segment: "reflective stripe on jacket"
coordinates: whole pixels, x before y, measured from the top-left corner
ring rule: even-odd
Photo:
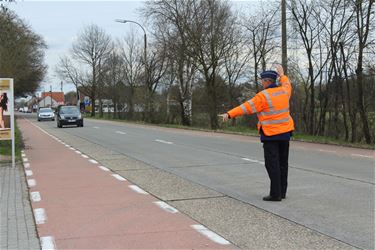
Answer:
[[[268,88],[258,93],[250,100],[236,107],[228,112],[231,118],[248,114],[257,114],[259,122],[258,123],[258,130],[259,132],[261,127],[266,136],[271,136],[292,131],[294,130],[294,123],[289,111],[289,101],[292,91],[292,87],[287,76],[284,75],[280,77],[281,86],[272,88]]]

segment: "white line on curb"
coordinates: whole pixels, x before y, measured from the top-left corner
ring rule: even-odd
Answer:
[[[26,176],[32,176],[33,174],[34,173],[30,170],[25,170]]]
[[[94,164],[98,164],[98,162],[96,160],[92,159],[91,159],[88,161]]]
[[[158,139],[157,139],[154,141],[166,144],[170,144],[169,145],[174,143],[172,142],[166,141]]]
[[[42,250],[53,250],[55,249],[55,245],[54,238],[51,236],[42,236],[44,237],[40,237],[40,241]]]
[[[97,166],[104,171],[111,171],[109,169],[103,166]]]
[[[225,239],[217,234],[208,229],[202,225],[191,225],[191,227],[211,240],[219,244],[224,245],[228,245],[231,243]]]
[[[27,182],[29,187],[33,187],[36,186],[36,182],[35,179],[28,179]]]
[[[352,154],[350,155],[355,156],[367,158],[374,158],[374,156],[370,156],[358,154]]]
[[[179,211],[177,209],[162,201],[155,201],[157,202],[152,202],[164,210],[170,213],[178,213]]]
[[[121,181],[126,181],[126,179],[121,176],[117,174],[112,174],[113,177]]]
[[[31,199],[33,202],[37,202],[41,201],[41,197],[39,192],[31,192],[30,196],[31,194]]]
[[[43,224],[45,223],[47,219],[45,211],[43,208],[37,208],[33,210],[35,211],[34,212],[36,223],[37,224]]]
[[[134,191],[141,194],[148,194],[148,193],[139,187],[135,185],[129,185],[129,189],[130,188]]]

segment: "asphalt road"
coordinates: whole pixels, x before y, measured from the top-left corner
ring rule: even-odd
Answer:
[[[286,199],[279,203],[265,202],[261,200],[263,196],[268,194],[269,182],[263,163],[263,150],[258,138],[224,134],[171,129],[140,125],[92,120],[86,119],[84,128],[62,128],[64,132],[75,136],[133,158],[188,180],[210,188],[221,193],[270,212],[284,218],[356,247],[366,249],[374,249],[374,151],[325,145],[297,142],[291,142],[290,153],[289,187]],[[43,122],[37,123],[35,117],[27,116],[40,127],[58,130],[55,122]]]

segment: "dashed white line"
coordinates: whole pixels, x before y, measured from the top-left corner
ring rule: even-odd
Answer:
[[[217,234],[208,229],[202,225],[191,225],[191,227],[211,240],[219,244],[224,245],[228,245],[231,243],[225,239]]]
[[[157,202],[152,202],[164,210],[170,213],[178,213],[179,211],[177,209],[162,201],[155,201]]]
[[[134,191],[141,194],[148,194],[148,193],[139,187],[135,185],[129,185],[129,189],[130,188]]]
[[[80,151],[76,150],[75,153],[80,154],[82,154]]]
[[[30,170],[26,170],[26,172],[25,170],[26,176],[32,176],[33,174],[34,173]]]
[[[317,151],[323,152],[332,153],[336,153],[336,151],[332,150],[326,150],[320,149]]]
[[[31,194],[31,199],[33,202],[37,202],[41,201],[41,197],[39,192],[31,192],[30,196]]]
[[[173,142],[166,141],[164,140],[157,139],[154,141],[166,144],[173,144]]]
[[[27,156],[25,155],[27,154],[23,153],[20,155],[24,158]]]
[[[116,131],[116,133],[124,135],[126,134],[126,132],[118,131]]]
[[[46,222],[47,218],[45,211],[43,208],[36,208],[35,210],[34,208],[34,213],[36,224],[44,224]]]
[[[109,169],[103,166],[97,166],[104,171],[111,171]]]
[[[92,127],[95,129],[99,129],[100,128],[96,126]]]
[[[81,156],[84,158],[90,158],[86,155],[82,154]]]
[[[54,250],[55,248],[55,242],[53,237],[51,236],[42,236],[44,237],[40,237],[40,241],[42,250]]]
[[[258,163],[264,165],[264,162],[262,161],[257,160],[253,159],[245,158],[240,158],[243,160],[255,163]]]
[[[98,164],[98,162],[96,160],[92,159],[91,159],[88,161],[94,164]]]
[[[117,174],[112,174],[113,177],[120,181],[126,181],[126,179],[121,176]]]
[[[28,163],[24,163],[24,168],[30,168],[30,163],[26,162]]]
[[[33,187],[36,186],[36,182],[35,179],[28,179],[27,182],[29,187]]]
[[[23,160],[22,158],[23,162],[28,162],[28,158],[23,158]]]
[[[370,156],[358,154],[352,154],[350,155],[359,157],[370,158],[374,158],[374,156]]]

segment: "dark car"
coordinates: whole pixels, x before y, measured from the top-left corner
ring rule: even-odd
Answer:
[[[61,128],[62,126],[67,125],[75,125],[79,127],[83,127],[83,118],[78,107],[74,106],[59,106],[56,113],[57,127]]]

